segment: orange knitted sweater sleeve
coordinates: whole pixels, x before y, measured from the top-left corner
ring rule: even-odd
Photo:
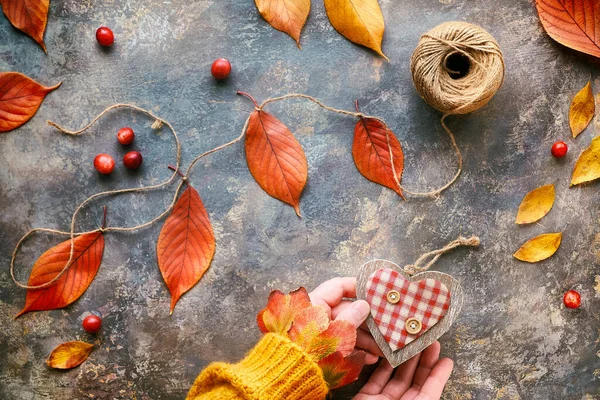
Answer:
[[[243,360],[236,364],[218,362],[210,364],[197,378],[187,396],[187,400],[227,400],[231,399],[262,400],[321,400],[326,397],[328,389],[320,367],[299,347],[286,338],[273,333],[267,333],[257,344]]]

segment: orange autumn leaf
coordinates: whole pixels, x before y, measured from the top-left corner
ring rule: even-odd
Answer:
[[[158,265],[163,278],[171,294],[170,314],[172,314],[175,306],[180,297],[197,283],[209,267],[214,255],[216,244],[214,235],[207,212],[197,191],[189,185],[178,200],[161,230],[157,244]]]
[[[525,196],[520,205],[516,219],[516,224],[527,224],[535,222],[539,220],[547,214],[551,209],[554,203],[555,197],[555,189],[554,184],[550,184],[534,189]]]
[[[289,331],[289,338],[301,347],[307,349],[310,345],[311,341],[328,328],[330,320],[326,310],[321,306],[311,306],[302,310],[294,317],[292,325]]]
[[[349,355],[354,349],[356,342],[356,329],[352,324],[347,321],[341,320],[335,320],[328,325],[327,329],[317,335],[310,340],[302,343],[302,347],[311,358],[316,362],[338,351],[344,356]]]
[[[352,152],[355,163],[360,173],[368,179],[393,190],[404,199],[400,184],[404,167],[404,157],[401,145],[392,131],[388,129],[381,121],[373,118],[360,118],[355,127]]]
[[[86,360],[93,349],[94,345],[79,341],[69,341],[71,342],[62,343],[53,350],[46,362],[48,366],[58,369],[70,369],[76,367]]]
[[[324,0],[326,12],[331,23],[338,32],[352,42],[362,45],[371,49],[389,61],[382,51],[381,45],[385,28],[383,16],[377,0]]]
[[[557,251],[560,246],[562,238],[562,233],[551,233],[547,234],[543,234],[531,239],[521,246],[521,247],[513,256],[521,261],[533,263],[544,260],[552,256]]]
[[[595,102],[590,81],[589,80],[585,87],[580,90],[575,96],[571,104],[569,111],[569,122],[573,137],[577,137],[590,123],[595,113]]]
[[[259,185],[270,195],[292,206],[300,217],[299,203],[301,194],[306,184],[308,176],[308,166],[304,152],[300,144],[286,126],[275,117],[266,112],[256,110],[251,113],[246,133],[245,146],[247,162],[250,172]]]
[[[49,0],[0,0],[0,5],[5,15],[14,27],[22,31],[31,37],[46,51],[43,39],[44,33],[46,28],[49,5]]]
[[[310,10],[310,0],[255,0],[255,3],[261,15],[270,25],[276,29],[286,33],[292,37],[296,42],[298,47],[301,48],[300,43],[300,37],[301,31],[308,17]]]
[[[101,263],[104,249],[104,238],[101,232],[94,232],[75,237],[73,258],[69,267],[57,281],[45,288],[27,290],[25,305],[15,318],[31,311],[56,309],[65,307],[79,298],[89,286],[97,273]],[[50,249],[40,256],[33,266],[28,282],[28,286],[38,286],[49,282],[61,272],[69,259],[70,249],[70,239]]]
[[[577,161],[574,168],[570,185],[572,186],[590,182],[597,179],[600,179],[600,135],[599,137],[594,138],[588,148],[582,152]]]
[[[300,288],[291,292],[287,295],[278,290],[272,291],[269,296],[266,308],[260,311],[257,316],[257,322],[260,329],[263,333],[273,332],[287,337],[292,325],[294,319],[300,312],[306,308],[311,307],[310,299],[304,286]]]
[[[536,0],[536,5],[542,25],[551,38],[568,47],[597,57],[600,57],[600,17],[600,6],[596,0]]]
[[[30,78],[22,74],[15,72],[0,72],[0,132],[7,132],[19,127],[31,119],[35,114],[47,94],[59,87],[61,83],[51,87],[46,87],[39,84]]]
[[[353,382],[357,379],[364,365],[366,354],[364,351],[357,351],[345,357],[344,357],[341,352],[336,352],[326,357],[317,363],[323,372],[323,376],[330,390],[332,390],[344,386]]]

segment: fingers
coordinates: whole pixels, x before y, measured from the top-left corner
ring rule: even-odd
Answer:
[[[356,298],[356,278],[352,277],[337,277],[324,282],[321,284],[309,294],[312,304],[318,304],[318,299],[322,300],[331,307],[334,307],[340,303],[343,298]]]
[[[429,377],[432,370],[439,360],[440,348],[441,348],[440,343],[437,341],[433,343],[422,352],[420,361],[417,369],[414,375],[413,382],[413,386],[420,388],[424,385],[427,378]]]
[[[392,378],[385,387],[382,393],[391,399],[399,399],[411,386],[416,371],[421,358],[421,354],[417,354],[397,368]]]
[[[377,363],[379,360],[379,356],[373,354],[368,352],[366,352],[365,361],[365,365],[371,365]]]
[[[371,334],[361,329],[357,329],[357,334],[356,347],[363,350],[367,351],[367,352],[377,356],[383,356],[382,352],[373,338]]]
[[[447,357],[438,361],[431,371],[423,386],[417,399],[421,398],[426,399],[439,399],[450,376],[453,369],[453,361]]]
[[[394,370],[388,362],[388,361],[384,359],[372,374],[367,383],[363,386],[359,392],[359,394],[373,395],[377,395],[382,393],[383,389],[388,382]]]
[[[370,306],[366,301],[362,300],[357,300],[347,307],[340,312],[335,320],[344,320],[350,322],[356,329],[365,321],[368,316],[370,312]]]

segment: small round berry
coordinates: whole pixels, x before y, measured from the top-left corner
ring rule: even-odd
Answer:
[[[98,28],[96,32],[96,38],[99,44],[104,47],[108,47],[112,45],[114,42],[114,35],[110,28],[106,27],[102,27]]]
[[[125,145],[127,145],[131,144],[134,140],[135,136],[134,132],[131,128],[127,127],[123,127],[118,131],[117,138],[120,144]]]
[[[556,158],[560,158],[564,157],[567,153],[568,149],[568,147],[566,143],[562,141],[556,141],[558,142],[554,143],[551,149],[551,154]]]
[[[131,152],[126,153],[123,158],[123,164],[124,164],[126,168],[134,170],[137,169],[141,166],[143,160],[142,155],[140,152],[136,151],[129,151]]]
[[[212,74],[215,79],[220,80],[226,79],[229,75],[231,71],[231,65],[229,61],[223,58],[219,58],[213,62],[211,69]]]
[[[113,170],[115,165],[115,161],[110,155],[103,153],[97,155],[94,159],[94,166],[97,171],[102,174],[106,175],[110,174]]]
[[[102,322],[101,318],[95,315],[92,314],[85,317],[82,323],[83,328],[86,332],[90,333],[94,333],[98,332],[101,328]]]
[[[564,295],[563,300],[566,307],[571,308],[577,308],[580,306],[581,302],[581,297],[579,293],[577,291],[573,290],[568,290]]]

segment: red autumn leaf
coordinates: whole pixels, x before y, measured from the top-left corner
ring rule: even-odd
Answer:
[[[70,342],[62,343],[53,350],[46,362],[48,366],[58,369],[70,369],[76,367],[86,360],[95,345],[79,341],[72,341]]]
[[[329,389],[335,389],[346,385],[355,381],[358,377],[364,364],[366,353],[363,351],[357,351],[345,357],[343,356],[341,352],[336,352],[318,362],[318,364],[322,369],[324,378],[328,385]]]
[[[250,172],[261,187],[270,195],[292,206],[300,217],[299,204],[301,193],[305,186],[308,176],[308,167],[305,155],[300,144],[286,126],[275,117],[263,111],[254,111],[250,116],[245,145],[247,161]]]
[[[44,33],[46,28],[49,5],[49,0],[0,0],[0,5],[4,13],[13,26],[30,36],[46,51],[43,39]]]
[[[308,17],[310,10],[310,0],[255,0],[255,3],[260,13],[267,22],[276,29],[284,32],[291,36],[296,42],[300,49],[300,33]]]
[[[353,352],[356,342],[356,328],[350,323],[343,320],[337,320],[331,322],[325,331],[322,332],[305,345],[304,349],[316,362],[335,352],[340,352],[344,357]]]
[[[313,339],[328,328],[329,324],[329,317],[326,310],[320,306],[310,306],[299,312],[294,318],[289,334],[290,339],[301,347],[305,349],[309,347]]]
[[[216,242],[207,212],[198,193],[193,187],[189,186],[182,194],[175,205],[172,212],[165,222],[158,239],[157,246],[158,265],[164,280],[171,294],[170,314],[172,314],[175,306],[180,297],[197,283],[209,267],[215,252]]]
[[[260,329],[263,333],[271,332],[286,336],[290,330],[295,317],[303,310],[311,306],[310,298],[305,288],[301,287],[287,295],[278,290],[272,291],[269,296],[266,308],[260,311],[257,316],[257,322]]]
[[[372,118],[360,118],[355,127],[352,152],[355,163],[360,173],[368,179],[393,190],[397,193],[404,199],[403,194],[399,185],[401,180],[404,167],[404,158],[401,145],[392,131],[387,129],[388,135],[386,135],[386,126],[379,120]],[[393,169],[391,160],[393,158]],[[393,156],[390,156],[390,149]]]
[[[38,289],[28,289],[24,308],[17,314],[16,318],[30,311],[59,309],[67,306],[79,298],[86,290],[93,280],[101,264],[104,248],[104,238],[101,232],[94,232],[74,237],[73,259],[67,271],[56,281],[47,287]],[[28,282],[28,286],[38,286],[49,282],[61,272],[69,259],[70,251],[70,239],[50,249],[41,255],[33,266]]]
[[[596,0],[536,0],[536,5],[542,25],[551,38],[568,47],[600,58],[600,3]]]
[[[7,132],[19,127],[31,119],[38,109],[47,94],[60,86],[60,83],[52,87],[44,87],[28,77],[22,74],[15,72],[0,72],[0,132]]]

